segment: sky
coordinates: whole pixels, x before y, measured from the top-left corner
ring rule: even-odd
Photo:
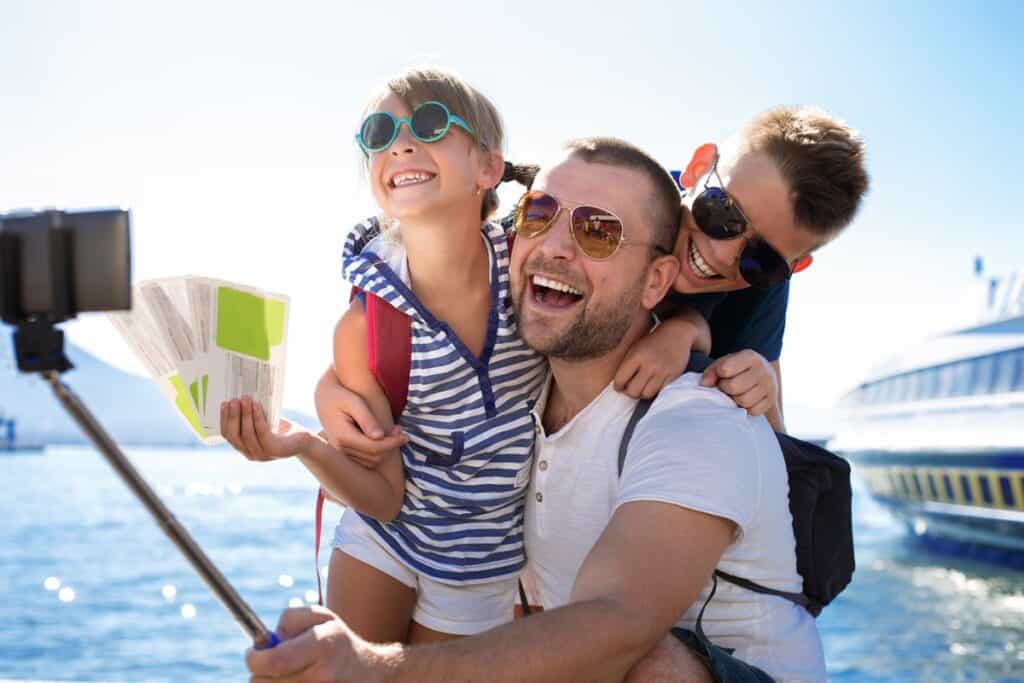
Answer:
[[[353,138],[367,96],[385,79],[412,65],[433,64],[457,71],[496,102],[506,122],[508,159],[544,162],[570,137],[615,134],[645,148],[668,167],[682,167],[697,144],[723,140],[755,113],[779,104],[815,103],[858,128],[867,142],[872,189],[848,232],[819,252],[813,267],[794,278],[782,363],[787,420],[795,433],[828,433],[832,407],[872,366],[902,347],[975,318],[973,258],[981,255],[988,275],[1024,269],[1024,239],[1017,202],[1024,188],[1017,166],[1024,149],[1018,126],[1024,115],[1022,24],[1024,5],[1014,2],[607,2],[432,3],[256,2],[0,0],[0,213],[19,208],[120,206],[132,209],[134,279],[197,273],[241,282],[291,296],[285,405],[312,413],[313,384],[329,362],[332,329],[349,298],[340,273],[341,245],[350,226],[375,211]],[[143,373],[104,317],[92,315],[66,325],[72,341],[119,367]],[[502,194],[505,207],[516,199],[510,189]]]

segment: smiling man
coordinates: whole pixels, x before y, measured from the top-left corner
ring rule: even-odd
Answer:
[[[254,681],[620,681],[655,647],[669,652],[658,675],[644,670],[644,680],[733,681],[824,681],[823,655],[813,618],[801,607],[778,597],[712,581],[715,567],[780,591],[799,592],[785,466],[775,437],[764,418],[750,416],[720,392],[698,385],[699,375],[685,374],[665,387],[635,429],[621,476],[616,455],[637,401],[614,390],[612,379],[630,347],[654,327],[652,311],[679,275],[679,260],[670,253],[680,222],[678,194],[670,177],[644,152],[618,139],[594,138],[570,142],[565,159],[541,174],[516,211],[518,238],[509,270],[522,339],[550,358],[551,380],[535,408],[538,434],[526,523],[533,596],[545,611],[470,638],[425,646],[375,645],[361,640],[329,612],[316,609],[287,610],[278,628],[285,642],[273,650],[247,654]],[[678,640],[664,643],[670,629]],[[700,629],[697,617],[707,603]],[[257,425],[256,438],[267,431]]]

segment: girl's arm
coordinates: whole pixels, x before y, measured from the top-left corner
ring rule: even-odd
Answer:
[[[393,448],[384,454],[378,466],[371,469],[333,448],[311,450],[300,455],[302,462],[320,482],[328,494],[361,512],[383,522],[393,520],[400,511],[404,496],[404,475],[399,448]],[[385,432],[390,431],[393,425],[389,401],[369,369],[366,342],[366,326],[364,310],[361,305],[352,305],[344,314],[335,329],[334,342],[334,367],[339,380],[345,388],[361,396]]]

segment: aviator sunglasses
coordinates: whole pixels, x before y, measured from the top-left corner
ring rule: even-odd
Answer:
[[[620,246],[633,244],[651,246],[664,253],[670,253],[661,246],[642,241],[628,240],[624,237],[623,224],[620,218],[611,211],[587,204],[577,204],[569,209],[570,233],[575,243],[585,255],[594,260],[604,260],[614,255]],[[516,205],[514,216],[515,233],[525,238],[531,238],[541,235],[556,221],[559,214],[564,208],[556,197],[541,191],[531,191],[524,194]]]
[[[429,143],[438,141],[445,137],[453,124],[465,130],[469,135],[474,135],[472,128],[461,118],[451,113],[443,103],[436,101],[427,101],[414,108],[412,116],[407,118],[398,118],[386,111],[379,111],[369,114],[364,120],[355,139],[365,153],[380,152],[390,147],[398,135],[400,126],[404,123],[414,138],[420,142]]]
[[[697,177],[710,165],[710,170],[706,172],[703,191],[693,200],[691,211],[694,221],[702,233],[715,240],[731,240],[745,235],[750,227],[749,222],[739,205],[726,190],[717,169],[719,156],[715,145],[704,145],[698,151],[686,172],[676,180],[685,191],[687,179],[695,186]],[[754,234],[747,236],[747,243],[741,253],[739,265],[740,275],[751,287],[764,289],[789,279],[794,270],[778,252],[760,236]],[[717,179],[718,187],[709,186],[712,175]]]

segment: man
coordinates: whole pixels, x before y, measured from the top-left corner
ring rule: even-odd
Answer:
[[[747,415],[719,392],[697,386],[697,376],[688,374],[667,385],[636,429],[620,479],[616,451],[636,402],[612,389],[612,379],[631,345],[652,330],[652,311],[679,275],[679,261],[670,254],[679,221],[678,195],[670,179],[649,157],[630,145],[608,138],[571,143],[565,159],[539,176],[533,190],[559,203],[549,220],[521,227],[512,262],[512,289],[524,340],[549,356],[553,379],[537,407],[538,445],[526,516],[530,571],[543,612],[474,637],[427,646],[373,645],[361,641],[331,614],[318,610],[288,610],[278,627],[286,642],[272,650],[247,655],[255,681],[621,680],[675,625],[686,647],[667,648],[674,659],[666,680],[770,680],[824,680],[823,657],[812,617],[804,610],[782,599],[722,584],[703,617],[703,630],[714,643],[736,649],[737,659],[709,646],[694,630],[697,615],[712,593],[712,572],[716,567],[779,590],[799,592],[784,463],[767,421]],[[620,222],[625,239],[610,257],[598,260],[585,255],[587,225],[569,226],[579,205],[597,208],[596,216]],[[800,255],[813,247],[793,242],[788,252]]]

